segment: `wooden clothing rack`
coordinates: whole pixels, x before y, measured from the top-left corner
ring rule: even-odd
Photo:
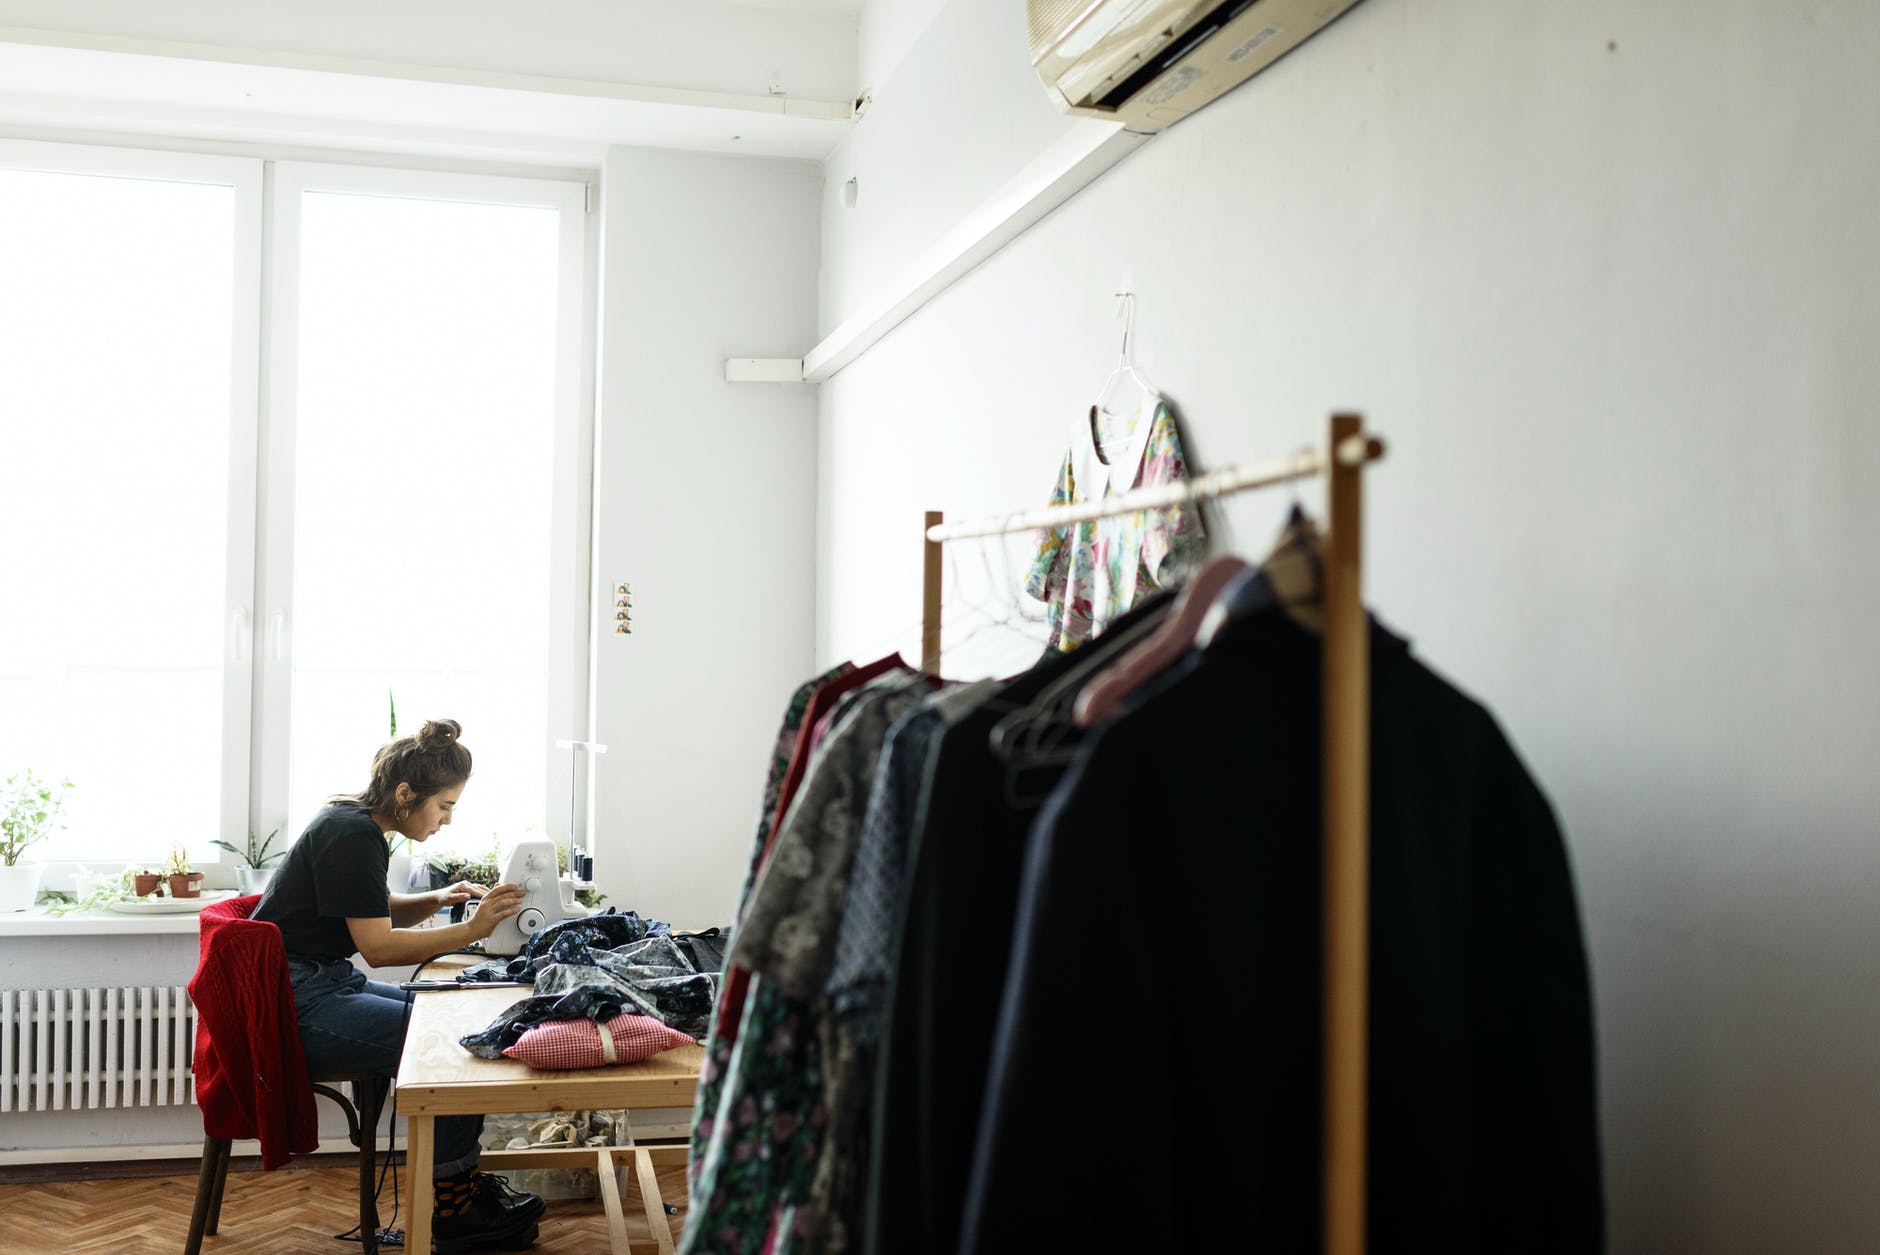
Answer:
[[[1330,417],[1326,443],[1321,448],[1076,505],[1038,509],[965,524],[945,525],[941,511],[925,513],[921,669],[937,675],[941,645],[942,546],[949,541],[1066,525],[1106,516],[1190,503],[1320,475],[1328,478],[1328,528],[1323,540],[1322,783],[1324,838],[1323,918],[1325,977],[1323,1003],[1323,1250],[1329,1255],[1361,1255],[1365,1244],[1366,1161],[1365,1130],[1368,952],[1368,853],[1369,649],[1361,582],[1363,466],[1384,456],[1383,442],[1365,435],[1359,414],[1336,414]]]

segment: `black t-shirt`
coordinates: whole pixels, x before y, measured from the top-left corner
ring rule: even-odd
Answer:
[[[252,917],[274,923],[280,928],[289,958],[345,959],[357,952],[346,919],[390,917],[387,877],[390,850],[382,830],[365,806],[338,804],[325,807],[307,827],[271,880]]]

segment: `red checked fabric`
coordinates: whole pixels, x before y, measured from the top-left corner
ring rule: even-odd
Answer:
[[[539,1069],[586,1068],[637,1062],[672,1048],[695,1044],[694,1039],[666,1025],[652,1016],[628,1013],[603,1022],[586,1019],[548,1021],[524,1032],[503,1054]]]

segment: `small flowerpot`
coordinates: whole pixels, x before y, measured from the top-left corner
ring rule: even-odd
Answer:
[[[240,894],[245,896],[264,893],[275,871],[273,867],[263,868],[244,867],[235,869]]]
[[[155,873],[141,872],[134,875],[133,889],[136,896],[141,898],[159,892],[165,878]]]
[[[393,893],[404,894],[410,892],[410,882],[412,874],[412,856],[405,853],[391,854],[388,859],[387,880],[388,890]]]
[[[200,888],[205,873],[193,872],[186,874],[173,874],[167,877],[170,896],[177,899],[200,897]]]
[[[15,865],[0,867],[0,913],[9,913],[28,910],[33,907],[36,901],[44,869],[43,864],[35,863],[22,863]]]

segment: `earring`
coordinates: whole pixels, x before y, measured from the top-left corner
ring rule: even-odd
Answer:
[[[409,817],[409,807],[401,807],[395,814],[395,818],[402,821]]]

